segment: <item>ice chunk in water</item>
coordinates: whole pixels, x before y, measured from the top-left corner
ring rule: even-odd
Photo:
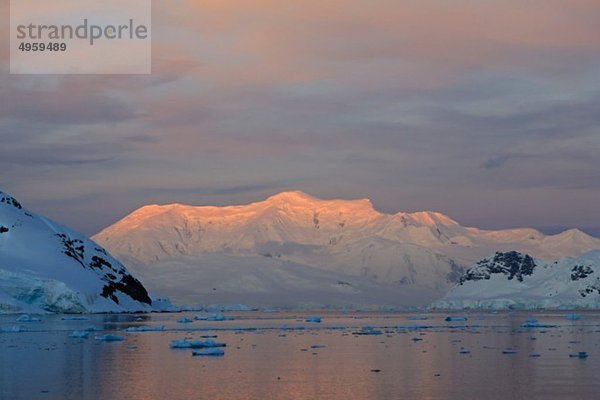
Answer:
[[[205,348],[207,349],[194,350],[193,352],[193,356],[224,356],[224,351],[218,348]]]
[[[558,327],[558,325],[549,324],[545,324],[539,323],[537,319],[530,317],[522,324],[521,323],[521,327],[526,328],[551,328]]]
[[[362,327],[360,331],[354,332],[353,333],[353,334],[358,335],[380,335],[384,333],[380,330],[374,329],[372,327],[366,326],[364,327]]]
[[[100,335],[95,335],[95,340],[111,342],[116,341],[123,341],[124,339],[125,338],[121,335],[115,334],[104,334]]]
[[[192,348],[192,344],[188,341],[183,339],[184,340],[172,340],[170,344],[170,348]]]
[[[227,344],[214,341],[210,339],[203,341],[197,339],[190,341],[183,339],[175,340],[171,341],[170,346],[172,348],[211,348],[226,347]]]
[[[196,320],[215,321],[221,321],[230,320],[234,319],[231,317],[227,317],[221,314],[215,314],[211,315],[209,314],[207,315],[198,315],[194,316],[195,321]]]
[[[159,331],[163,331],[165,328],[165,326],[134,326],[123,329],[128,332],[144,332]]]
[[[570,314],[566,314],[565,317],[568,320],[575,321],[583,319],[583,316],[579,315],[575,313],[568,313]]]
[[[184,317],[180,319],[176,322],[181,323],[189,323],[193,322],[193,320],[186,317]]]
[[[16,319],[17,322],[37,322],[41,321],[41,319],[36,317],[33,317],[27,314],[23,314]]]
[[[570,357],[573,358],[587,358],[588,356],[587,352],[583,351],[581,351],[576,353],[572,353],[568,356]]]
[[[69,337],[74,338],[81,338],[83,339],[88,338],[89,334],[90,333],[86,331],[82,331],[74,330],[69,336]]]
[[[305,319],[305,322],[318,323],[322,322],[321,321],[321,317],[317,316],[310,316]]]
[[[445,318],[445,321],[448,322],[467,321],[468,318],[464,316],[449,316]]]

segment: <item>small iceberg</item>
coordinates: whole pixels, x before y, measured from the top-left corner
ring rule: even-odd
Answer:
[[[183,339],[175,340],[170,342],[170,347],[175,349],[190,348],[213,348],[226,347],[227,344],[214,341],[210,339],[203,341],[197,339],[190,341]]]
[[[536,318],[530,317],[520,326],[523,328],[553,328],[558,327],[558,325],[550,324],[544,324],[540,323]]]
[[[41,319],[36,317],[33,317],[27,314],[23,314],[16,319],[16,322],[37,322],[41,321]]]
[[[446,323],[447,322],[452,322],[467,321],[468,318],[464,316],[449,316],[445,318]]]
[[[172,340],[170,344],[170,348],[180,349],[185,348],[192,348],[192,343],[186,340]]]
[[[88,332],[98,331],[102,330],[98,327],[94,326],[90,326],[92,325],[85,327],[84,330]]]
[[[430,318],[426,316],[408,316],[407,319],[412,321],[416,321],[427,320]]]
[[[358,335],[380,335],[384,333],[380,330],[374,329],[372,327],[366,326],[364,327],[362,327],[360,331],[354,332],[353,333],[353,334]]]
[[[192,352],[193,356],[224,356],[225,352],[221,349],[217,348],[207,348],[205,349],[195,350]]]
[[[579,358],[584,359],[582,358],[587,358],[588,356],[587,352],[583,351],[579,351],[581,352],[573,353],[569,354],[569,357],[574,358]]]
[[[70,338],[74,338],[87,339],[89,335],[89,332],[85,331],[80,331],[76,330],[70,333],[69,336]]]
[[[185,324],[193,322],[193,320],[186,317],[184,317],[180,319],[176,322]]]
[[[195,321],[196,320],[213,321],[218,321],[233,320],[233,318],[231,317],[227,317],[222,314],[215,314],[211,315],[209,314],[207,315],[198,315],[194,316]]]
[[[321,317],[317,316],[310,316],[305,319],[305,322],[314,323],[321,323]]]
[[[105,334],[101,335],[97,335],[95,336],[95,340],[102,341],[110,342],[123,341],[124,339],[125,338],[121,335],[115,334]]]
[[[570,313],[565,315],[565,319],[572,321],[577,321],[583,319],[583,316],[580,315],[575,313]]]
[[[163,331],[165,330],[165,326],[133,326],[125,329],[124,330],[124,331],[129,332],[146,332],[159,331]]]

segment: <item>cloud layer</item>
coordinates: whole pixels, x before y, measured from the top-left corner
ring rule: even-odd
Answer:
[[[387,212],[433,209],[443,211],[465,224],[493,227],[524,226],[600,226],[600,24],[600,2],[583,0],[561,1],[373,0],[291,1],[179,0],[153,3],[153,76],[9,76],[6,42],[0,50],[0,143],[0,185],[36,209],[90,234],[144,203],[162,202],[227,204],[251,201],[284,189],[301,189],[321,197],[371,197],[377,207]],[[5,34],[7,20],[0,28]],[[7,12],[7,1],[0,8]]]

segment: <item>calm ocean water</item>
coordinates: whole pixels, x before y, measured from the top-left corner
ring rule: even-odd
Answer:
[[[69,399],[350,399],[594,399],[600,392],[600,313],[580,313],[583,319],[572,321],[560,312],[534,313],[469,313],[466,321],[445,322],[447,314],[359,313],[276,313],[238,312],[224,314],[233,320],[178,323],[179,319],[203,313],[132,315],[93,315],[84,320],[63,320],[61,316],[41,316],[42,321],[16,322],[17,316],[0,316],[0,400]],[[224,357],[193,356],[191,349],[170,349],[171,339],[204,339],[208,336],[226,344]],[[95,336],[107,333],[123,335],[124,341],[110,342],[96,340]],[[92,327],[98,329],[86,339],[68,337],[72,332]],[[530,316],[546,327],[526,328],[520,327]],[[322,317],[322,323],[305,322],[309,314]],[[588,358],[569,357],[577,352],[587,352]],[[123,330],[131,327],[149,331],[127,332]],[[370,329],[380,335],[364,335]]]

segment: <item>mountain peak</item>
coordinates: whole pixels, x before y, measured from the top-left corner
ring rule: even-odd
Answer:
[[[312,202],[320,200],[302,191],[296,190],[292,191],[286,191],[278,193],[268,197],[265,201],[270,202],[298,202],[296,201]]]
[[[302,191],[285,191],[271,196],[261,203],[298,206],[324,207],[332,209],[343,208],[349,208],[377,213],[374,208],[372,202],[368,199],[353,199],[349,200],[345,199],[321,199],[310,195]]]

